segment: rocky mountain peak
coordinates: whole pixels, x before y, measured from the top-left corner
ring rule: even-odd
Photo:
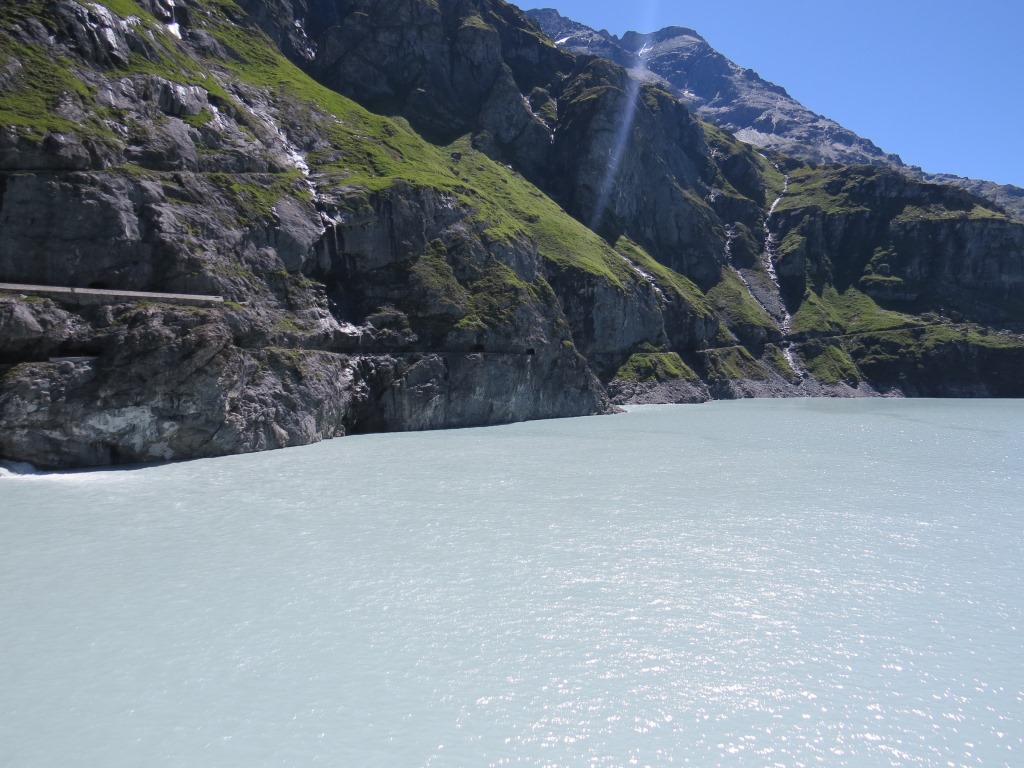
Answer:
[[[681,38],[694,43],[707,45],[706,41],[694,29],[678,26],[669,26],[651,33],[642,33],[634,31],[628,31],[617,40],[624,49],[635,53],[640,51],[644,48]]]
[[[831,120],[814,113],[795,100],[781,87],[764,80],[751,70],[742,68],[711,47],[696,31],[685,27],[670,27],[647,34],[628,32],[621,38],[602,39],[600,45],[592,46],[593,36],[587,34],[584,26],[545,14],[526,11],[553,38],[571,29],[572,35],[558,44],[572,52],[607,56],[629,67],[641,66],[637,53],[644,51],[642,67],[658,77],[701,117],[735,134],[741,139],[757,146],[820,162],[864,163],[878,165],[901,166],[900,160]]]
[[[626,67],[631,66],[633,59],[619,43],[617,39],[606,30],[595,30],[560,14],[556,9],[536,9],[525,11],[525,15],[536,23],[541,30],[563,50],[599,56]]]
[[[895,168],[917,179],[953,185],[980,195],[1000,205],[1012,215],[1024,220],[1024,190],[1017,187],[927,172],[919,168],[906,166],[898,155],[885,152],[869,140],[816,113],[794,100],[782,86],[764,80],[754,70],[739,66],[714,49],[698,32],[682,26],[669,27],[650,33],[627,32],[620,38],[598,31],[548,10],[526,12],[559,46],[570,52],[602,56],[630,69],[636,78],[658,82],[671,90],[702,118],[731,132],[752,145],[818,163],[867,164]]]

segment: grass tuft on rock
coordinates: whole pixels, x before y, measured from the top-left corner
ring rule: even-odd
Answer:
[[[661,382],[675,380],[694,381],[698,380],[697,374],[685,364],[678,354],[673,352],[640,352],[632,355],[619,369],[613,379],[640,382]]]
[[[745,379],[758,380],[765,380],[769,378],[767,371],[758,362],[745,347],[738,346],[707,350],[701,353],[706,371],[706,377],[709,382],[722,381],[733,381]]]
[[[836,340],[815,340],[800,345],[798,352],[805,368],[815,379],[826,384],[838,384],[842,382],[855,386],[859,383],[861,379],[859,370],[843,347]]]

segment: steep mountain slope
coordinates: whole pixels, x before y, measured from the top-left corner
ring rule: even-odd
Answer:
[[[700,117],[721,127],[750,144],[816,162],[902,166],[899,157],[885,153],[872,143],[834,122],[812,112],[794,99],[781,87],[763,80],[754,71],[740,67],[715,50],[694,30],[681,27],[668,27],[649,34],[630,32],[620,38],[605,32],[598,32],[562,16],[554,8],[525,11],[563,50],[607,57],[641,76],[649,73],[668,85]]]
[[[223,295],[223,306],[179,307],[160,302],[69,307],[27,296],[0,299],[3,377],[0,383],[0,454],[51,466],[188,457],[298,444],[351,431],[455,426],[606,411],[606,398],[573,344],[565,317],[546,279],[538,239],[551,259],[574,259],[590,269],[580,280],[601,285],[631,276],[614,251],[504,168],[464,146],[433,147],[398,123],[379,118],[317,85],[280,56],[232,3],[196,3],[176,8],[177,28],[157,5],[53,3],[4,9],[0,213],[0,279],[6,282]]]
[[[513,7],[497,0],[178,0],[33,0],[0,9],[0,283],[74,287],[87,293],[55,293],[27,287],[0,289],[0,457],[54,467],[186,458],[296,445],[351,432],[449,427],[608,412],[610,402],[684,401],[763,394],[869,394],[875,391],[1020,395],[1023,226],[974,198],[876,169],[849,178],[776,156],[772,161],[692,115],[658,83],[639,83],[609,61],[561,52]]]
[[[666,86],[702,118],[731,132],[739,139],[759,147],[817,163],[881,165],[899,169],[919,180],[953,185],[996,202],[1017,218],[1024,219],[1024,189],[944,174],[929,174],[916,167],[906,166],[897,155],[890,154],[832,120],[816,114],[791,97],[783,88],[762,79],[754,70],[742,68],[711,47],[695,30],[672,26],[649,34],[630,32],[620,38],[605,31],[597,31],[565,17],[552,8],[525,11],[562,50],[605,57],[627,68],[637,79],[654,80]]]

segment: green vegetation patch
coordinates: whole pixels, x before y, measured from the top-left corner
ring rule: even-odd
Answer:
[[[935,325],[860,334],[847,340],[847,347],[853,358],[862,366],[894,365],[899,366],[934,353],[948,345],[970,346],[993,350],[1024,350],[1024,337],[1007,333],[994,333],[980,326],[967,325],[937,324]]]
[[[776,254],[779,260],[783,260],[789,255],[802,249],[806,246],[806,237],[796,229],[790,229],[786,233],[781,242],[776,247]]]
[[[557,121],[558,117],[557,110],[557,102],[553,99],[548,91],[538,86],[533,89],[529,98],[529,102],[534,112],[542,117],[548,125],[554,125]]]
[[[348,99],[314,81],[284,57],[238,6],[228,0],[206,0],[201,20],[229,53],[229,60],[217,64],[225,66],[231,75],[246,84],[267,90],[279,105],[281,114],[296,128],[303,128],[305,133],[322,135],[327,139],[326,148],[310,154],[306,161],[326,182],[374,191],[389,188],[400,178],[412,184],[452,191],[459,185],[459,178],[446,167],[444,150],[427,143],[399,121],[372,114]]]
[[[909,291],[913,294],[913,287],[901,277],[873,274],[866,274],[859,279],[857,283],[858,287],[866,292],[874,292],[883,296],[890,295],[897,295],[902,291]]]
[[[919,319],[903,313],[884,309],[867,295],[852,287],[840,292],[832,286],[826,286],[820,295],[812,291],[807,291],[799,309],[793,316],[791,327],[792,332],[812,336],[832,335],[844,333],[857,333],[920,325]]]
[[[38,365],[50,365],[41,363],[20,363],[9,366],[0,366],[0,383],[12,382],[21,377],[38,375]]]
[[[469,303],[469,297],[466,291],[458,281],[446,258],[446,249],[441,241],[435,240],[429,244],[426,252],[415,261],[410,269],[411,280],[425,296],[428,303],[446,309],[459,316],[464,316]]]
[[[52,17],[52,13],[46,0],[19,0],[15,2],[8,2],[0,3],[0,28],[6,28],[8,25],[23,22],[29,19],[46,19]]]
[[[693,281],[657,261],[643,249],[627,238],[621,236],[615,244],[615,250],[653,278],[661,290],[671,299],[677,299],[689,305],[699,316],[708,317],[713,316],[714,308],[708,298]]]
[[[733,269],[723,269],[721,281],[707,292],[707,297],[716,311],[724,318],[729,326],[735,328],[762,328],[767,333],[774,333],[779,329],[771,317],[759,303],[754,299],[738,274]]]
[[[492,33],[496,32],[495,28],[489,24],[479,15],[475,13],[471,13],[463,18],[460,25],[460,29],[473,29]]]
[[[307,321],[303,323],[292,314],[281,316],[274,321],[272,325],[272,330],[279,333],[306,333],[314,329],[313,325]]]
[[[762,178],[765,185],[767,199],[773,201],[783,194],[785,187],[785,174],[776,167],[774,163],[767,158],[762,153],[754,152],[754,160],[760,169]]]
[[[817,380],[826,384],[837,384],[843,381],[855,387],[860,380],[860,372],[846,351],[836,340],[814,340],[801,345],[797,350],[807,371]]]
[[[760,362],[771,369],[783,378],[793,380],[796,375],[794,371],[781,348],[774,344],[766,345],[760,358]]]
[[[587,62],[581,71],[574,76],[563,93],[561,100],[566,103],[575,106],[579,106],[599,99],[606,95],[615,94],[624,95],[622,74],[618,67],[606,59],[594,59]]]
[[[606,241],[564,211],[542,192],[516,173],[471,148],[467,139],[462,139],[449,146],[449,156],[461,154],[460,161],[448,161],[467,174],[457,191],[458,200],[472,209],[486,236],[500,242],[531,240],[537,243],[541,256],[561,268],[576,268],[602,278],[612,284],[621,286],[636,279],[635,273]]]
[[[717,126],[702,120],[698,122],[704,134],[706,141],[718,160],[747,154],[751,152],[749,145],[743,144]]]
[[[133,16],[142,19],[151,19],[150,14],[144,10],[140,5],[132,0],[96,0],[97,4],[105,6],[112,12],[123,19]],[[88,4],[82,0],[77,1],[84,6]]]
[[[107,138],[111,133],[94,115],[82,123],[58,116],[55,111],[62,98],[77,99],[88,106],[94,103],[95,90],[81,81],[74,73],[73,62],[63,58],[53,60],[45,46],[21,44],[0,28],[0,68],[15,72],[8,82],[8,87],[0,91],[0,124],[15,126],[23,132],[40,138],[50,132],[93,136]]]
[[[242,222],[250,225],[269,218],[273,215],[273,207],[281,198],[289,196],[306,201],[311,200],[311,194],[303,182],[303,176],[299,170],[295,169],[279,174],[265,174],[258,176],[240,176],[224,173],[212,173],[207,175],[207,179],[223,190],[229,197]]]
[[[300,381],[304,380],[316,374],[318,368],[315,364],[318,354],[314,352],[293,348],[274,346],[269,346],[253,353],[259,363],[265,363],[273,370],[290,372],[297,376]]]
[[[870,210],[864,201],[857,199],[858,186],[857,182],[874,173],[871,169],[828,168],[818,169],[805,166],[794,170],[790,174],[788,191],[777,208],[778,212],[808,208],[816,208],[826,213],[846,213]]]
[[[675,105],[677,101],[676,98],[663,87],[655,83],[643,83],[641,86],[639,96],[641,100],[650,112],[656,114]]]
[[[907,314],[882,308],[874,300],[855,288],[849,288],[842,293],[831,286],[827,286],[821,294],[834,315],[845,328],[847,333],[856,333],[912,326],[920,323],[916,317]]]
[[[811,337],[842,334],[845,330],[842,320],[828,301],[824,298],[824,294],[831,290],[831,286],[827,286],[821,296],[810,289],[806,292],[798,309],[792,316],[790,330],[793,334]]]
[[[515,325],[516,314],[520,309],[537,300],[537,289],[519,278],[510,268],[503,264],[497,263],[489,268],[477,279],[466,285],[468,309],[468,313],[456,324],[456,328],[465,330],[504,329]]]
[[[916,221],[947,221],[970,220],[998,220],[1009,221],[1008,216],[984,206],[982,201],[970,201],[962,206],[947,205],[936,203],[924,205],[906,205],[892,221],[900,223],[906,223]]]
[[[738,346],[724,348],[712,349],[702,353],[709,380],[725,380],[729,381],[742,379],[765,380],[769,378],[767,371],[757,361],[745,347]]]
[[[182,118],[185,122],[197,128],[200,128],[210,122],[213,118],[213,113],[204,107],[197,115],[189,115]]]
[[[640,352],[632,355],[613,377],[620,380],[644,382],[657,382],[675,380],[696,381],[698,377],[695,372],[686,365],[676,352]]]

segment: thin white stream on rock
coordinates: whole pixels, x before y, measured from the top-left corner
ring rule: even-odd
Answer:
[[[764,221],[764,227],[766,234],[764,250],[762,256],[762,262],[766,271],[779,295],[783,319],[780,324],[780,329],[784,336],[789,334],[791,326],[792,317],[786,308],[782,298],[781,289],[774,263],[774,258],[776,251],[775,239],[770,227],[770,221],[777,208],[788,191],[789,183],[789,175],[784,173],[784,185],[782,191],[772,204]],[[773,164],[775,168],[781,172],[779,166]]]
[[[775,200],[769,210],[764,223],[766,237],[763,258],[765,269],[778,293],[783,316],[780,328],[784,338],[781,344],[782,353],[793,372],[802,380],[806,378],[808,374],[798,362],[792,348],[791,343],[787,338],[791,331],[792,317],[785,305],[774,263],[776,248],[775,236],[770,227],[770,221],[777,208],[788,191],[790,178],[788,174],[784,174],[784,183],[782,192]],[[777,164],[773,164],[776,170],[782,171]]]
[[[655,278],[640,267],[634,262],[623,254],[618,254],[634,273],[649,282],[663,304],[666,302],[666,298],[662,290],[658,284]]]
[[[791,342],[787,338],[791,331],[792,317],[785,305],[774,263],[776,248],[775,236],[771,230],[770,221],[788,191],[789,185],[789,175],[784,173],[784,184],[781,193],[773,202],[768,211],[764,221],[766,235],[762,258],[762,264],[773,285],[779,300],[778,311],[774,312],[760,300],[747,279],[733,263],[731,246],[736,234],[732,225],[726,228],[726,236],[725,254],[727,263],[739,277],[753,299],[773,318],[780,317],[777,321],[783,337],[780,347],[789,366],[802,382],[809,375],[798,361],[791,346]],[[772,164],[779,171],[783,170],[776,164]]]
[[[725,229],[726,233],[725,252],[726,263],[734,272],[747,289],[751,296],[757,301],[746,278],[738,268],[733,264],[732,253],[732,242],[736,236],[736,231],[734,225],[727,225]]]

